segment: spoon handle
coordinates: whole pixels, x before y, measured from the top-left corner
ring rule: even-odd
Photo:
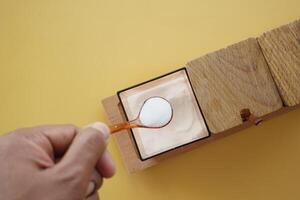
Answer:
[[[111,134],[127,129],[140,127],[140,126],[134,123],[127,122],[116,124],[109,126]]]

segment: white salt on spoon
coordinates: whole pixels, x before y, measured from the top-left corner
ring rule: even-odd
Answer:
[[[173,112],[171,104],[165,99],[161,97],[151,97],[145,101],[139,113],[138,117],[134,120],[127,122],[110,126],[110,130],[112,134],[113,133],[126,129],[135,128],[161,128],[169,124],[172,118],[173,114]]]
[[[139,119],[142,125],[147,126],[145,127],[160,128],[166,126],[170,121],[172,117],[172,108],[169,102],[166,100],[160,97],[154,97],[147,99],[141,109],[139,115]]]

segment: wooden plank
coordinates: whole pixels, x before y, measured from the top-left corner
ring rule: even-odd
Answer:
[[[189,151],[198,147],[202,144],[214,138],[210,138],[206,140],[201,140],[188,145],[184,146],[154,157],[144,161],[140,160],[140,159],[136,151],[137,151],[130,132],[131,131],[120,131],[119,133],[115,133],[113,136],[118,147],[121,155],[122,160],[128,171],[128,172],[133,173],[147,168],[155,165],[168,158],[183,152]],[[119,99],[116,94],[103,100],[102,103],[107,116],[109,120],[110,124],[115,124],[120,123],[125,121],[124,113],[120,105]],[[244,125],[247,126],[247,124]]]
[[[240,115],[240,111],[245,108],[249,108],[252,113],[257,116],[262,116],[275,111],[282,107],[282,102],[276,88],[263,55],[255,38],[251,38],[230,46],[226,48],[206,55],[192,61],[187,64],[187,69],[198,100],[209,128],[212,133],[219,133],[242,124]]]
[[[272,74],[276,83],[283,101],[286,106],[294,106],[300,103],[300,19],[290,24],[285,25],[265,33],[258,38],[259,43],[270,68]]]
[[[120,151],[122,159],[126,166],[128,171],[130,172],[134,172],[138,170],[142,169],[147,166],[150,166],[155,163],[149,162],[141,162],[138,157],[133,140],[132,141],[131,135],[129,131],[124,130],[114,134],[114,138]],[[124,115],[121,108],[119,107],[120,105],[118,97],[116,95],[107,98],[102,101],[105,110],[109,120],[111,124],[117,124],[126,121]]]
[[[249,122],[245,122],[245,123],[225,131],[220,134],[214,134],[205,140],[201,140],[173,150],[147,160],[143,161],[140,160],[137,153],[129,131],[124,131],[114,134],[113,137],[117,145],[123,162],[129,173],[137,172],[160,163],[161,162],[166,159],[191,150],[198,148],[206,143],[222,138],[235,133],[242,130],[253,126],[253,124]],[[110,124],[120,123],[125,121],[124,114],[120,106],[118,96],[114,95],[103,100],[102,102]],[[264,121],[268,120],[274,117],[295,109],[300,108],[300,104],[296,107],[283,107],[277,111],[268,114],[262,117]]]
[[[299,48],[300,20],[272,31],[265,34],[258,39],[261,45],[259,46],[257,40],[252,38],[233,45],[190,62],[186,65],[195,92],[209,127],[212,132],[222,134],[213,134],[209,138],[195,142],[143,161],[140,160],[130,132],[124,131],[114,135],[115,140],[119,148],[123,161],[129,172],[135,172],[157,164],[167,158],[196,148],[207,142],[215,140],[249,127],[253,125],[250,121],[242,123],[240,115],[240,110],[244,108],[249,108],[254,115],[261,116],[264,121],[292,110],[300,108],[299,99]],[[118,97],[114,95],[103,100],[103,105],[111,124],[124,122],[125,118]],[[286,105],[295,105],[297,106],[282,107],[282,102],[278,93],[267,64],[266,59],[269,63],[270,69]],[[262,48],[266,58],[265,60],[264,56],[260,48]],[[282,51],[276,55],[275,50]]]
[[[136,151],[136,147],[132,139],[130,131],[122,131],[113,135],[115,141],[117,145],[121,155],[122,160],[128,171],[128,172],[132,173],[143,170],[147,168],[155,165],[161,162],[166,159],[179,154],[185,152],[192,150],[202,145],[207,142],[223,137],[227,135],[248,127],[253,124],[248,123],[244,123],[243,125],[235,129],[229,130],[223,134],[214,135],[204,140],[200,140],[196,142],[189,144],[165,153],[151,158],[144,161],[140,160],[140,159]],[[118,98],[116,94],[115,96],[108,97],[102,101],[102,103],[110,124],[114,124],[118,123],[125,122],[125,117]]]

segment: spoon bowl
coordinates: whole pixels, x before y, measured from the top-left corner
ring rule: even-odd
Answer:
[[[171,122],[173,115],[173,110],[171,105],[169,101],[161,97],[155,96],[149,98],[145,100],[141,108],[137,117],[133,120],[126,122],[110,126],[110,130],[112,134],[113,133],[126,129],[135,128],[154,128],[152,129],[162,128],[166,126]]]

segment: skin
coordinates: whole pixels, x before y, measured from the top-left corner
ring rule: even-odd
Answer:
[[[99,199],[98,193],[94,192],[101,187],[104,178],[109,178],[113,176],[115,172],[115,167],[106,148],[107,144],[107,140],[109,132],[107,126],[102,123],[95,123],[83,129],[80,129],[72,125],[51,125],[19,129],[0,137],[0,199],[19,200],[23,199],[38,200],[84,200],[82,199],[92,200]]]

